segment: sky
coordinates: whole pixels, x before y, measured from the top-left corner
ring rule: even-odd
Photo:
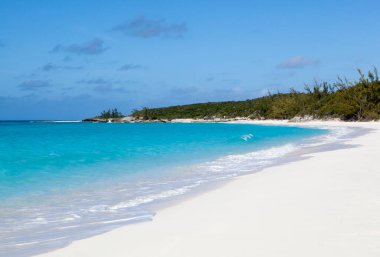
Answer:
[[[302,90],[306,84],[311,84],[315,81],[335,81],[338,75],[350,79],[357,79],[357,68],[368,71],[374,66],[380,67],[380,34],[376,31],[380,26],[378,15],[380,0],[349,1],[253,0],[220,1],[144,0],[56,0],[0,0],[0,120],[59,119],[79,119],[95,116],[103,110],[116,107],[126,115],[135,109],[213,101],[244,100],[262,96],[269,92],[286,91],[290,88]]]

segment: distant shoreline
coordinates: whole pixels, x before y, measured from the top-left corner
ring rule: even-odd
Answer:
[[[342,120],[338,118],[315,119],[308,117],[296,117],[292,119],[251,119],[248,117],[224,118],[197,119],[191,118],[166,119],[152,120],[147,120],[131,117],[133,116],[127,116],[123,118],[111,119],[102,119],[98,118],[86,119],[82,120],[82,122],[103,123],[147,123],[226,123],[230,122],[259,123],[275,123],[279,122],[284,123],[291,123],[295,124],[305,122],[341,122],[348,123],[373,122],[377,122],[376,120],[370,121],[348,121]]]
[[[271,124],[275,124],[279,123],[284,124],[295,124],[306,123],[304,124],[319,122],[331,122],[354,123],[380,122],[378,120],[366,121],[347,121],[336,118],[334,119],[314,119],[308,118],[296,117],[292,119],[251,119],[247,117],[225,118],[201,119],[202,118],[196,119],[191,118],[171,119],[153,120],[149,120],[137,119],[130,116],[127,116],[123,118],[113,119],[95,119],[73,120],[0,120],[0,122],[37,122],[42,123],[46,122],[59,123],[118,123],[228,123],[265,124],[263,123]]]

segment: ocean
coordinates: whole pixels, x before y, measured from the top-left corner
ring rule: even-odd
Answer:
[[[284,126],[267,126],[247,124],[205,123],[123,123],[41,122],[22,121],[18,122],[0,122],[0,256],[28,256],[62,246],[74,240],[101,233],[132,222],[151,220],[155,213],[155,205],[188,193],[211,183],[258,171],[265,167],[275,164],[297,149],[319,142],[332,133],[325,129]]]

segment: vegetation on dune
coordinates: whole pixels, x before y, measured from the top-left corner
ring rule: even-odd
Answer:
[[[307,85],[304,91],[297,91],[292,89],[287,93],[277,93],[254,99],[243,101],[213,102],[158,108],[137,110],[132,113],[132,116],[146,120],[185,118],[223,118],[246,117],[254,119],[291,119],[295,117],[303,117],[308,116],[319,119],[336,118],[349,121],[375,120],[380,118],[380,83],[376,67],[366,75],[359,70],[360,77],[358,81],[352,82],[338,78],[337,82],[331,84],[326,82],[320,83],[316,83],[312,86]]]
[[[95,118],[106,119],[121,118],[125,116],[120,112],[116,109],[118,108],[113,108],[115,109],[110,109],[106,111],[107,110],[102,111],[100,115]]]
[[[124,117],[126,116],[117,110],[117,108],[113,108],[115,109],[110,109],[102,111],[98,116],[91,118],[87,118],[82,121],[89,122],[106,122],[110,120],[119,120]]]

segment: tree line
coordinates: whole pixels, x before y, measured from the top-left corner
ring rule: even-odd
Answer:
[[[110,109],[102,111],[100,115],[95,118],[98,118],[103,119],[120,118],[124,117],[124,115],[120,112],[116,109],[118,108],[113,108],[115,109]]]
[[[306,85],[303,91],[299,91],[292,89],[286,93],[269,93],[263,97],[241,101],[212,102],[159,108],[136,110],[132,113],[132,116],[147,120],[185,118],[223,118],[246,117],[254,119],[291,119],[295,117],[300,117],[309,116],[316,119],[338,118],[343,120],[350,121],[379,120],[380,116],[380,84],[377,69],[375,68],[366,74],[359,70],[359,79],[353,82],[339,78],[336,82],[332,83],[323,82],[321,83],[316,82],[312,85]]]

